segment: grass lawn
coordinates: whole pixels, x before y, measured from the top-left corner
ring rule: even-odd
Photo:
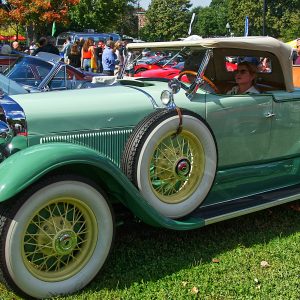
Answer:
[[[141,224],[134,224],[118,227],[114,248],[102,272],[83,290],[72,296],[56,298],[62,300],[70,300],[135,299],[139,300],[154,299],[201,299],[221,300],[225,299],[300,300],[300,201],[292,202],[293,208],[289,204],[208,226],[194,231],[180,232],[154,228]],[[0,300],[21,299],[8,290],[1,284],[0,289]]]

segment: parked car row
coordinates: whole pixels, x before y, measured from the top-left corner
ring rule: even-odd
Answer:
[[[83,288],[94,279],[108,258],[115,237],[116,223],[120,223],[126,211],[148,225],[176,230],[189,230],[300,199],[300,147],[299,142],[300,120],[300,89],[294,88],[289,46],[271,37],[233,37],[229,38],[211,38],[188,41],[128,44],[128,51],[142,52],[146,48],[156,52],[171,50],[184,58],[184,67],[176,70],[178,78],[119,78],[101,76],[93,77],[98,86],[89,90],[77,88],[87,78],[59,61],[34,63],[32,58],[21,58],[0,80],[8,80],[8,87],[0,94],[0,243],[1,254],[0,259],[1,280],[16,293],[25,297],[46,298],[73,293]],[[252,94],[226,94],[226,90],[235,84],[233,73],[227,70],[225,57],[268,57],[272,63],[272,72],[262,72],[258,74],[256,86],[260,93]],[[166,77],[173,77],[172,70],[164,70]],[[52,67],[46,72],[45,67],[49,62]],[[34,93],[35,88],[42,93]]]
[[[40,52],[37,56],[22,55],[7,57],[9,56],[0,56],[0,64],[3,70],[2,74],[8,78],[13,80],[21,86],[20,92],[24,89],[28,92],[35,92],[48,91],[83,88],[97,86],[90,84],[94,76],[100,76],[103,74],[99,74],[90,72],[82,71],[64,63],[59,56],[44,52]],[[8,89],[11,87],[9,79],[6,84],[4,84],[5,79],[2,78],[2,87],[6,92],[10,94]]]

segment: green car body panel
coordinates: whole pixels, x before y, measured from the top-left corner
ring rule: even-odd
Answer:
[[[148,81],[140,93],[141,87],[132,87],[123,86],[99,88],[97,93],[92,89],[60,92],[55,96],[56,92],[30,95],[16,95],[14,98],[26,112],[28,127],[28,138],[27,143],[29,147],[10,157],[0,165],[1,179],[1,201],[7,200],[49,172],[64,165],[85,163],[110,174],[109,178],[101,177],[107,186],[118,186],[119,195],[126,191],[126,197],[114,196],[115,200],[123,203],[141,219],[149,224],[181,230],[200,227],[205,224],[205,220],[192,218],[181,221],[175,221],[162,216],[148,205],[136,188],[131,186],[119,167],[123,148],[134,127],[148,114],[155,110],[159,103],[160,91],[167,88],[165,82]],[[294,131],[285,131],[286,126],[300,127],[299,119],[294,112],[300,104],[299,100],[276,100],[273,94],[258,95],[225,96],[203,93],[201,90],[188,102],[182,89],[176,96],[176,104],[199,114],[213,131],[217,143],[218,153],[218,169],[214,185],[202,205],[204,207],[223,201],[228,201],[300,183],[299,167],[299,142]],[[288,142],[289,147],[273,147],[269,145],[276,143],[283,130],[287,133],[283,138]],[[17,151],[26,145],[25,137],[19,137],[12,144]],[[265,118],[268,112],[281,110],[279,120]],[[110,101],[104,101],[101,94],[110,88]],[[10,169],[11,164],[17,166],[23,172],[19,173]],[[130,100],[125,103],[123,96],[130,92]],[[89,99],[89,105],[85,106],[85,99]],[[280,120],[289,120],[288,124]],[[278,156],[283,157],[278,162]],[[48,157],[55,157],[53,161]],[[227,113],[229,107],[231,114]],[[148,93],[154,98],[149,98]]]
[[[133,186],[125,175],[121,172],[119,168],[108,159],[102,156],[97,152],[93,150],[79,145],[62,143],[48,143],[50,144],[37,145],[30,147],[18,152],[7,159],[0,165],[1,180],[0,191],[0,202],[10,199],[15,195],[21,192],[27,187],[50,172],[62,168],[70,167],[80,169],[84,175],[90,171],[97,175],[95,179],[104,187],[106,188],[106,192],[122,203],[127,207],[138,217],[150,225],[155,226],[161,226],[174,229],[184,229],[184,230],[196,228],[204,224],[203,220],[184,222],[169,219],[157,213],[143,198],[137,189]],[[16,172],[12,165],[18,165],[21,172]]]

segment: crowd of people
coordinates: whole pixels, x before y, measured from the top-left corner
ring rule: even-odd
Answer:
[[[31,42],[29,46],[30,47],[27,47],[19,42],[17,41],[12,42],[12,44],[3,44],[1,48],[1,54],[13,54],[24,53],[32,55],[35,55],[40,52],[48,52],[59,55],[59,51],[55,44],[56,41],[54,37],[50,36],[46,37],[42,37],[37,41],[39,42]]]
[[[62,49],[61,54],[65,63],[71,65],[76,68],[80,68],[86,71],[101,73],[108,75],[120,75],[126,58],[127,56],[127,67],[124,73],[128,76],[134,76],[134,66],[133,62],[135,57],[133,53],[128,53],[126,47],[129,40],[119,40],[115,42],[111,39],[106,40],[108,41],[101,40],[96,43],[92,38],[78,40],[72,43],[71,38],[67,37]],[[32,55],[36,55],[40,52],[46,52],[58,55],[60,55],[60,51],[55,44],[55,38],[51,36],[46,37],[41,37],[37,43],[32,42],[28,48],[22,49],[20,44],[16,41],[10,45],[8,44],[3,45],[1,49],[1,54],[8,54],[22,52]]]
[[[8,54],[17,54],[19,52],[24,52],[25,48],[24,50],[23,48],[18,41],[13,41],[11,45],[9,44],[2,44],[1,49],[1,54],[7,55]]]
[[[96,43],[92,38],[85,39],[81,39],[72,43],[70,37],[68,37],[65,42],[62,51],[65,63],[72,65],[76,68],[80,68],[86,71],[103,73],[103,74],[112,76],[121,74],[126,57],[132,60],[128,62],[127,67],[125,71],[128,76],[133,76],[134,73],[132,63],[134,57],[133,53],[127,53],[126,46],[129,40],[119,40],[115,42],[111,38],[106,41],[101,40]]]

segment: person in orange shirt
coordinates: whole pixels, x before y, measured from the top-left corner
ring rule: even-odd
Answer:
[[[96,60],[95,58],[94,43],[93,39],[89,38],[84,42],[84,44],[81,51],[81,68],[85,70],[86,71],[92,71],[92,60]],[[93,62],[94,64],[94,61]]]

